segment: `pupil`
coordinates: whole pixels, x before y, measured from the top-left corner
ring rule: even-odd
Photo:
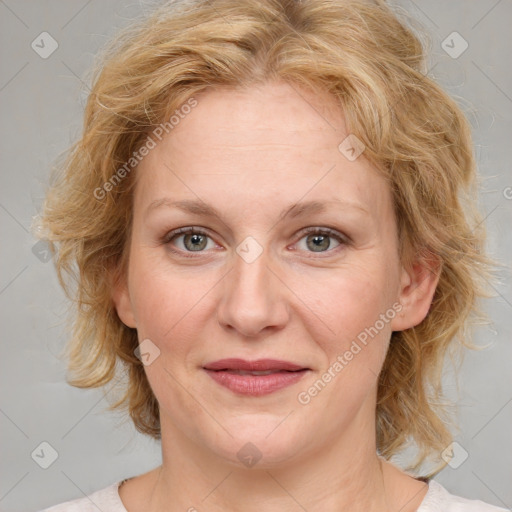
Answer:
[[[187,235],[185,238],[185,244],[189,249],[193,251],[197,251],[205,248],[205,237],[202,236],[204,235],[195,234],[191,234],[193,235]],[[191,241],[193,245],[189,246],[187,245],[187,241]]]
[[[329,237],[324,235],[313,235],[311,239],[309,239],[313,241],[313,251],[318,252],[320,252],[316,249],[328,249],[330,245]]]

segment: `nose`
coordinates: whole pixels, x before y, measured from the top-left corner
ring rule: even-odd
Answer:
[[[255,261],[247,262],[236,253],[234,257],[234,266],[223,281],[224,285],[221,289],[222,296],[217,309],[217,318],[222,328],[235,330],[243,336],[253,338],[264,333],[280,330],[286,325],[289,319],[289,308],[286,296],[288,289],[273,269],[269,265],[269,259],[264,251]]]

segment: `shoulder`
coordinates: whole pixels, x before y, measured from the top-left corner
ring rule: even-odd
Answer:
[[[98,510],[113,512],[127,512],[120,498],[118,490],[121,480],[103,489],[93,492],[85,497],[76,499],[58,504],[45,509],[39,512],[98,512]]]
[[[507,509],[488,504],[482,501],[468,499],[458,496],[452,494],[439,483],[432,479],[429,483],[429,489],[417,512],[507,512]]]

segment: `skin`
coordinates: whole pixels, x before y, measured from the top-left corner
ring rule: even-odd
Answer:
[[[350,510],[407,512],[418,509],[428,486],[376,456],[375,415],[377,380],[392,332],[418,325],[428,313],[438,278],[419,262],[407,270],[399,262],[397,231],[389,186],[363,155],[350,162],[337,147],[348,135],[342,111],[332,97],[276,82],[243,90],[220,88],[197,95],[198,105],[141,162],[137,171],[129,265],[126,278],[114,287],[113,299],[122,322],[138,330],[139,340],[150,339],[161,353],[145,370],[160,407],[162,434],[162,466],[127,481],[118,491],[128,512],[173,510],[246,511]],[[311,369],[299,383],[263,397],[240,396],[215,383],[201,366],[225,357],[283,359]],[[399,302],[403,308],[371,340],[306,406],[298,402],[297,394],[310,388],[363,331]],[[163,198],[203,201],[219,211],[222,221],[162,205],[146,213],[150,203]],[[199,252],[189,249],[199,243],[179,234],[173,239],[163,240],[170,231],[187,226],[200,227],[207,232],[207,246]],[[282,210],[300,201],[314,201],[326,204],[325,211],[279,219]],[[349,240],[341,243],[331,236],[319,251],[311,241],[315,233],[303,233],[304,228],[328,228],[334,229]],[[250,264],[235,251],[247,237],[253,237],[264,251]],[[247,468],[236,455],[248,441],[257,447],[262,456],[255,466]],[[358,204],[365,212],[352,206],[327,205],[333,198]]]

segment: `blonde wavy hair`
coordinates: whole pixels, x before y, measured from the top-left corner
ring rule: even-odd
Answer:
[[[347,128],[366,145],[364,154],[387,179],[393,194],[401,261],[406,268],[419,259],[428,262],[435,256],[442,262],[439,281],[429,313],[419,326],[393,333],[378,384],[376,419],[378,452],[387,460],[412,443],[419,449],[412,470],[432,456],[439,462],[439,454],[452,440],[448,407],[442,388],[441,375],[445,357],[460,354],[463,347],[476,348],[470,340],[469,324],[487,318],[478,305],[479,297],[489,297],[484,283],[492,277],[493,263],[484,250],[485,230],[477,205],[478,182],[469,122],[457,104],[427,74],[424,48],[418,35],[382,0],[185,0],[162,4],[127,27],[100,53],[91,77],[92,88],[85,108],[83,132],[79,140],[56,162],[39,221],[39,234],[48,241],[60,281],[73,306],[70,318],[71,340],[65,349],[71,385],[84,388],[105,386],[115,380],[119,368],[125,373],[122,394],[109,408],[128,411],[137,430],[156,439],[160,437],[159,407],[139,359],[133,354],[138,345],[137,331],[122,324],[111,299],[112,284],[126,273],[136,169],[126,173],[99,199],[97,193],[147,140],[147,135],[193,97],[210,87],[249,87],[272,80],[284,80],[295,86],[330,92],[343,106]]]

